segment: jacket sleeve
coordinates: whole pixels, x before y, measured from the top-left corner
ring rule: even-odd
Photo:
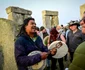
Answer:
[[[46,45],[45,47],[42,40],[39,36],[39,40],[38,38],[40,45],[42,53],[43,52],[48,52],[48,49]]]
[[[49,50],[48,49],[46,45],[45,47],[41,38],[40,38],[39,42],[42,44],[40,44],[42,47],[42,52],[49,52],[51,51]],[[50,52],[49,54],[47,58],[50,59],[52,58],[52,56]]]
[[[28,56],[26,52],[24,47],[23,42],[22,42],[19,40],[15,42],[15,57],[17,64],[17,65],[22,66],[27,66],[25,67],[30,66],[39,62],[40,60],[41,62],[41,55],[39,54],[34,55],[30,56]]]

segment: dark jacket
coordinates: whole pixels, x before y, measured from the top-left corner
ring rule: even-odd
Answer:
[[[38,54],[32,56],[28,56],[29,53],[36,50],[39,50],[43,52],[47,52],[48,50],[43,44],[43,43],[40,37],[38,35],[36,41],[34,42],[30,37],[26,35],[23,35],[19,37],[18,38],[15,43],[15,58],[17,63],[18,69],[19,70],[28,70],[27,67],[32,65],[40,61],[41,61],[41,56],[42,55]]]
[[[78,46],[79,44],[83,42],[83,38],[82,33],[79,29],[76,33],[74,33],[71,31],[70,30],[67,36],[67,44],[69,48],[70,52],[74,52]]]

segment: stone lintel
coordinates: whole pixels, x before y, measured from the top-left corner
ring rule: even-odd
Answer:
[[[46,16],[58,16],[58,11],[54,11],[44,10],[43,12],[42,10],[42,14]]]
[[[20,14],[24,14],[31,15],[32,13],[32,11],[28,10],[26,10],[22,8],[12,6],[8,6],[10,7],[6,8],[7,15],[8,14],[11,12],[19,13]]]

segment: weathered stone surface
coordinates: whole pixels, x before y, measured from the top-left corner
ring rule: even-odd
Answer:
[[[23,23],[24,19],[29,18],[27,17],[31,17],[32,11],[23,9],[24,8],[15,7],[11,6],[7,8],[6,7],[6,11],[8,15],[8,19],[13,21],[16,22],[15,32],[16,34],[15,35],[16,37],[19,32],[21,27],[21,26]]]
[[[23,17],[25,17],[21,14],[19,14],[11,12],[10,14],[9,12],[8,19],[9,19],[15,22],[17,22],[18,25],[22,25],[23,23],[23,19],[24,21]]]
[[[7,8],[6,7],[6,11],[8,15],[8,19],[18,23],[18,25],[22,25],[24,20],[25,19],[29,17],[31,17],[32,11],[23,9],[24,8],[14,7],[11,6]]]
[[[4,59],[2,50],[2,46],[0,44],[0,70],[3,70]]]
[[[43,12],[42,10],[43,22],[44,27],[48,28],[49,29],[50,29],[55,26],[59,24],[58,16],[58,12],[56,11],[50,11],[44,10]]]
[[[43,19],[43,24],[45,28],[51,29],[51,25],[50,16],[44,16],[42,17]]]
[[[24,19],[26,19],[27,18],[32,16],[30,15],[24,15]]]
[[[57,26],[59,24],[58,17],[59,16],[53,16],[53,23],[51,23],[52,25],[52,27]]]
[[[80,6],[80,16],[82,19],[83,15],[83,14],[85,10],[85,4],[84,4]]]
[[[2,69],[0,69],[1,70],[17,70],[17,68],[14,55],[14,29],[13,28],[15,23],[12,21],[1,18],[0,19],[0,56],[1,54],[0,59],[1,64],[0,64]],[[2,60],[2,61],[1,62],[1,60]]]
[[[6,8],[7,15],[8,14],[11,12],[17,13],[20,14],[24,14],[31,15],[33,13],[29,10],[26,10],[22,8],[10,6],[11,7]]]
[[[46,16],[58,16],[58,11],[51,11],[45,10],[41,12],[43,13],[42,14]]]

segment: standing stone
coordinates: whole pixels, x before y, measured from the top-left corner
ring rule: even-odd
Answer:
[[[85,4],[84,4],[80,6],[80,16],[82,19],[83,15],[83,14],[85,10]]]
[[[29,17],[31,17],[31,15],[24,15],[23,19],[24,18],[25,19]]]
[[[16,21],[18,24],[19,25],[23,24],[23,20],[28,17],[27,16],[29,17],[30,15],[31,17],[32,12],[30,10],[26,10],[22,8],[10,6],[11,7],[6,8],[6,11],[8,15],[8,19],[14,21]]]
[[[48,28],[49,29],[50,29],[55,26],[59,24],[58,17],[58,11],[52,11],[44,10],[43,12],[42,10],[43,22],[44,27]],[[48,18],[49,16],[49,20]]]
[[[15,36],[15,38],[18,34],[23,23],[24,19],[29,18],[27,17],[31,17],[32,11],[23,9],[24,8],[15,7],[11,6],[7,8],[6,7],[6,11],[8,15],[8,19],[13,21],[16,22],[16,27],[15,27],[16,29],[15,32],[16,30],[15,34],[16,32]]]
[[[17,68],[14,55],[14,28],[13,28],[15,24],[13,21],[1,18],[0,19],[0,70],[17,70]]]
[[[16,24],[18,25],[22,25],[23,23],[23,19],[24,21],[23,17],[25,17],[20,14],[16,14],[18,13],[10,12],[12,13],[9,13],[8,19],[13,21],[18,23]]]
[[[50,29],[51,27],[51,25],[50,16],[43,16],[43,23],[44,27]]]
[[[53,24],[54,22],[54,26],[55,26],[59,25],[58,16],[54,16],[53,22],[54,20]]]
[[[0,70],[3,70],[3,66],[4,60],[3,56],[2,47],[0,43]]]
[[[54,16],[51,16],[51,28],[53,28],[55,26],[54,21]]]

